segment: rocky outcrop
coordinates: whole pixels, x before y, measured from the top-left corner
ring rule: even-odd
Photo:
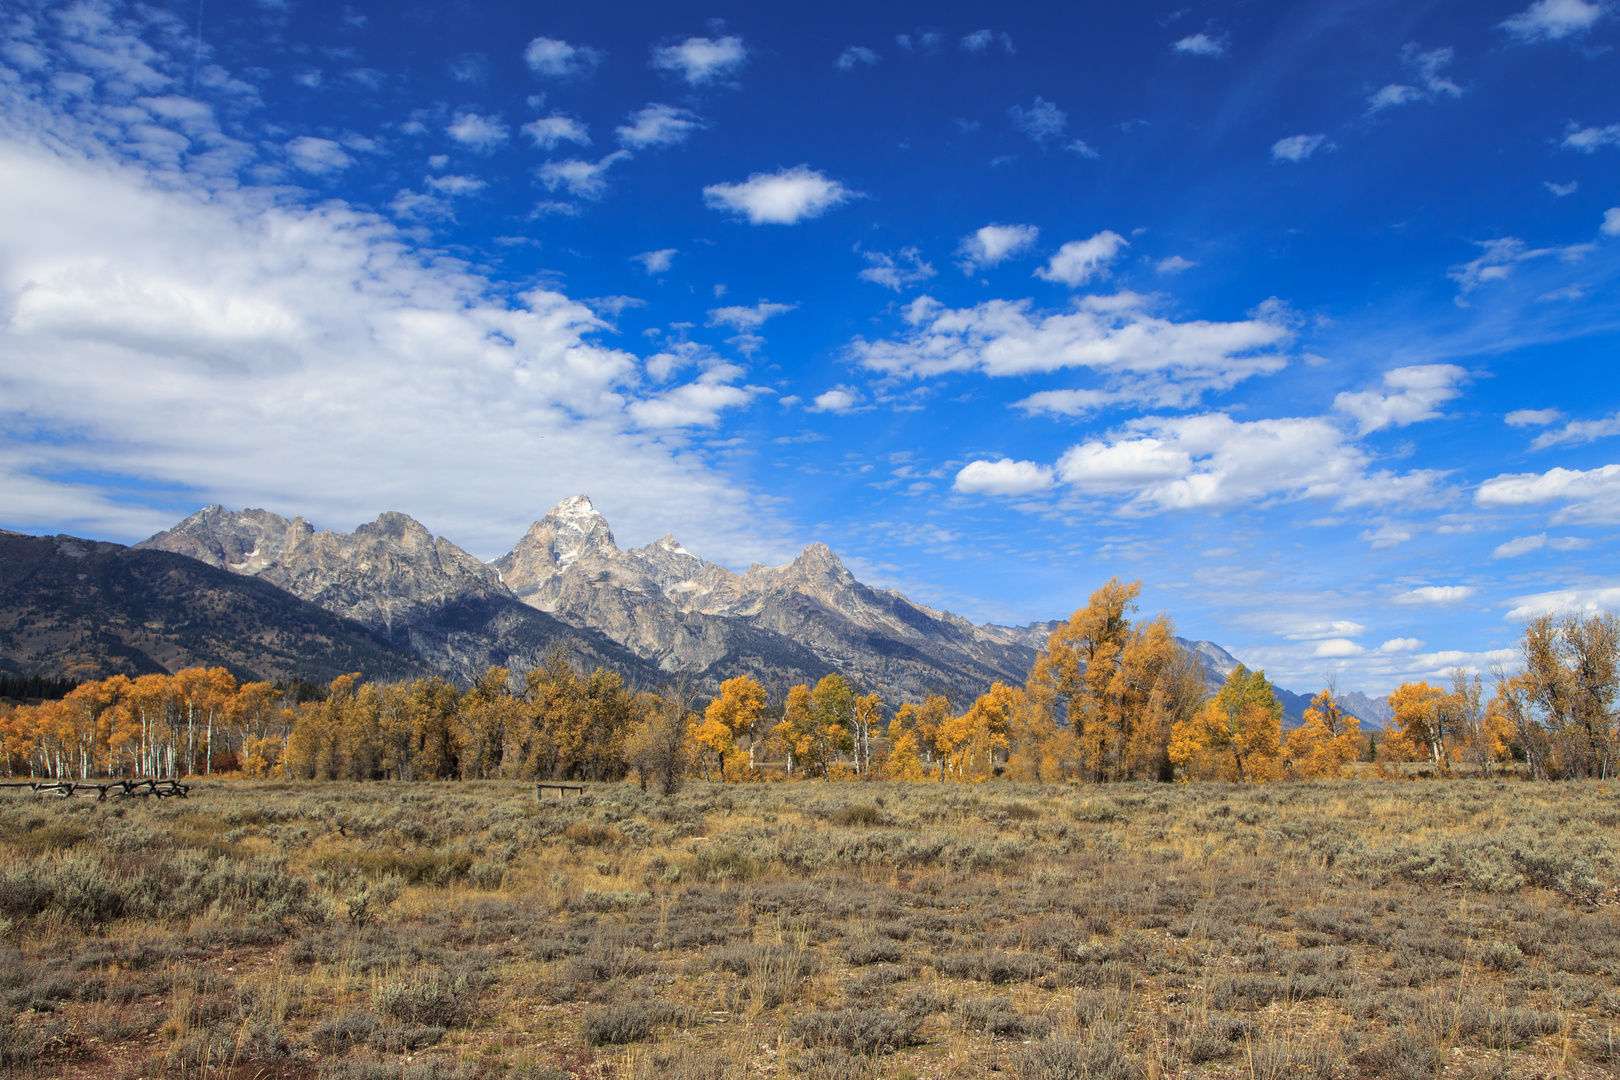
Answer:
[[[403,513],[388,512],[348,533],[315,529],[301,517],[287,519],[259,508],[233,512],[211,505],[135,547],[185,555],[233,573],[259,578],[337,615],[352,619],[441,669],[463,676],[480,673],[493,663],[520,668],[532,667],[554,642],[560,642],[587,661],[615,665],[640,681],[657,678],[635,655],[599,635],[563,623],[517,601],[492,568]]]

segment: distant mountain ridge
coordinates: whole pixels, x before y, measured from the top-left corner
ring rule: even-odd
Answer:
[[[943,693],[964,704],[997,680],[1022,683],[1058,619],[1016,627],[980,624],[859,582],[826,544],[812,544],[790,563],[776,568],[755,564],[739,575],[686,549],[671,534],[640,548],[620,549],[608,523],[583,494],[564,499],[531,526],[509,553],[486,564],[404,514],[389,512],[349,534],[315,530],[304,520],[252,509],[234,512],[213,505],[137,545],[191,557],[231,573],[260,578],[356,623],[439,668],[466,676],[497,662],[520,669],[532,665],[552,642],[564,641],[588,663],[606,663],[646,686],[683,672],[709,691],[731,675],[769,673],[791,683],[839,671],[893,703]],[[1214,642],[1180,640],[1201,657],[1209,686],[1216,688],[1239,661]],[[1310,698],[1279,690],[1288,723],[1298,723]]]
[[[234,574],[176,554],[66,536],[39,537],[0,530],[0,670],[88,680],[121,674],[133,677],[194,666],[224,666],[241,678],[273,680],[301,677],[321,682],[355,670],[377,680],[429,674],[429,667],[413,652],[394,648],[361,625],[298,598],[268,582]]]

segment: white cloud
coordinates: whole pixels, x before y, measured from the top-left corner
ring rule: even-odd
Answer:
[[[1009,114],[1016,128],[1036,143],[1043,144],[1062,137],[1067,121],[1067,114],[1055,104],[1037,96],[1032,106],[1028,110],[1016,105],[1009,109]]]
[[[1358,534],[1358,539],[1368,543],[1375,550],[1389,549],[1411,540],[1414,535],[1409,526],[1391,522],[1385,522],[1374,528],[1365,529]]]
[[[1155,266],[1156,272],[1162,275],[1172,275],[1181,273],[1197,266],[1197,262],[1188,260],[1179,255],[1172,255],[1157,262]]]
[[[568,78],[586,76],[593,72],[606,56],[601,51],[585,46],[575,46],[565,41],[537,36],[526,48],[523,55],[527,65],[535,74],[552,78]]]
[[[856,197],[855,193],[817,171],[802,165],[772,173],[754,173],[743,183],[710,185],[702,189],[706,202],[711,208],[725,210],[746,216],[751,224],[794,224],[802,220],[817,218],[828,210]]]
[[[1581,550],[1590,545],[1588,540],[1575,537],[1549,537],[1545,532],[1534,536],[1517,537],[1498,545],[1493,552],[1492,557],[1498,559],[1517,557],[1544,548],[1561,551]]]
[[[1418,652],[1427,644],[1420,639],[1408,637],[1397,637],[1385,641],[1378,648],[1378,652],[1386,654],[1396,654]]]
[[[863,46],[850,46],[835,61],[835,67],[843,71],[851,71],[859,64],[875,65],[879,62],[880,58],[876,52]]]
[[[1589,154],[1602,147],[1620,145],[1620,124],[1612,124],[1602,128],[1592,127],[1582,129],[1572,128],[1561,145],[1566,149],[1570,149]]]
[[[1600,228],[1600,234],[1612,237],[1620,236],[1620,206],[1606,210]]]
[[[994,461],[984,460],[972,462],[959,471],[953,484],[955,490],[968,494],[1002,495],[1007,496],[1026,495],[1048,490],[1054,486],[1053,468],[1028,461],[1017,461],[1005,458]]]
[[[1546,180],[1544,183],[1546,187],[1555,198],[1562,198],[1574,193],[1577,191],[1579,186],[1577,181],[1572,181],[1566,184],[1560,184]]]
[[[1426,586],[1400,593],[1393,597],[1395,603],[1412,606],[1436,606],[1456,604],[1471,598],[1478,593],[1477,588],[1469,586]]]
[[[933,277],[936,272],[933,265],[921,259],[919,250],[914,247],[907,247],[894,254],[879,252],[862,252],[863,257],[870,265],[857,274],[857,278],[897,291]]]
[[[712,327],[728,325],[740,331],[751,331],[759,328],[770,318],[795,310],[799,305],[791,304],[772,303],[763,301],[753,306],[728,306],[708,311],[708,325]]]
[[[488,154],[507,141],[510,131],[497,117],[485,116],[471,112],[458,113],[446,130],[449,135],[458,142],[479,153]]]
[[[1336,638],[1319,642],[1311,654],[1316,657],[1348,657],[1361,655],[1366,652],[1365,648],[1345,638]]]
[[[1468,371],[1456,365],[1434,364],[1397,368],[1386,372],[1383,377],[1384,385],[1398,392],[1388,394],[1375,391],[1337,394],[1334,408],[1358,419],[1359,434],[1363,435],[1391,426],[1401,426],[1442,416],[1437,406],[1460,395],[1458,384],[1467,379]]]
[[[307,136],[299,136],[289,141],[284,148],[294,165],[303,171],[316,175],[324,175],[342,171],[354,162],[337,142],[322,138]]]
[[[851,387],[839,385],[826,391],[812,399],[812,404],[807,407],[809,411],[845,414],[856,410],[864,400],[859,391]]]
[[[1094,390],[1055,390],[1038,392],[1012,404],[1032,415],[1043,413],[1068,416],[1082,416],[1114,406],[1128,400],[1117,392]]]
[[[1290,623],[1280,630],[1283,636],[1292,640],[1315,640],[1327,638],[1350,637],[1360,636],[1368,630],[1365,625],[1348,620],[1328,620],[1306,619],[1301,621]]]
[[[1505,618],[1510,621],[1527,621],[1543,614],[1592,616],[1603,613],[1620,613],[1620,586],[1592,586],[1557,590],[1517,597],[1511,601],[1515,606],[1506,613]]]
[[[1416,73],[1422,88],[1401,84],[1391,84],[1384,87],[1369,98],[1367,112],[1374,113],[1420,100],[1431,100],[1441,95],[1460,97],[1463,91],[1457,84],[1441,73],[1454,60],[1454,51],[1448,47],[1424,51],[1416,43],[1409,43],[1401,51],[1402,62]]]
[[[1182,38],[1171,44],[1172,50],[1182,54],[1220,57],[1228,51],[1227,37],[1213,38],[1204,33],[1197,33]]]
[[[991,224],[962,239],[956,253],[964,257],[960,265],[965,274],[971,274],[981,269],[995,266],[1007,259],[1024,253],[1033,246],[1040,234],[1036,226]]]
[[[576,197],[593,200],[600,199],[606,190],[606,173],[616,163],[630,158],[629,153],[621,150],[607,155],[595,162],[572,159],[556,162],[547,162],[538,169],[538,176],[548,190],[555,190],[560,186]]]
[[[1571,523],[1620,524],[1620,465],[1611,464],[1589,470],[1573,470],[1557,467],[1543,473],[1503,474],[1483,482],[1475,492],[1474,504],[1487,509],[1510,508],[1558,502],[1566,503],[1551,519],[1554,524]]]
[[[591,142],[586,126],[574,119],[557,113],[547,117],[536,119],[522,126],[522,131],[530,136],[536,146],[545,150],[551,150],[564,141],[588,146]]]
[[[1432,495],[1442,474],[1420,469],[1403,474],[1372,470],[1369,455],[1348,441],[1337,426],[1323,418],[1286,418],[1241,422],[1219,412],[1183,417],[1147,417],[1131,421],[1107,439],[1094,439],[1069,449],[1056,464],[1056,477],[1080,493],[1118,495],[1129,499],[1128,508],[1138,512],[1219,508],[1311,498],[1333,500],[1340,508],[1402,503]]]
[[[487,183],[477,177],[462,175],[445,175],[424,177],[424,185],[439,193],[454,196],[475,194],[487,187]]]
[[[654,69],[670,71],[679,74],[687,83],[695,86],[730,77],[746,63],[747,51],[742,39],[736,36],[726,36],[717,39],[690,37],[678,44],[655,49],[651,65]]]
[[[929,297],[920,297],[904,309],[912,329],[901,337],[869,342],[858,338],[850,348],[862,365],[897,376],[929,377],[951,372],[980,371],[993,376],[1017,376],[1075,368],[1091,369],[1113,380],[1108,389],[1131,401],[1186,405],[1205,390],[1230,387],[1248,377],[1280,370],[1287,362],[1276,350],[1292,336],[1286,325],[1260,318],[1239,322],[1173,321],[1151,314],[1147,297],[1125,292],[1116,295],[1079,297],[1063,312],[1033,312],[1031,301],[992,300],[969,308],[947,309]]]
[[[1475,242],[1482,250],[1482,255],[1469,262],[1452,266],[1446,275],[1458,284],[1460,293],[1464,295],[1486,284],[1506,279],[1517,264],[1548,256],[1557,256],[1567,262],[1577,261],[1593,249],[1591,244],[1531,249],[1519,238],[1507,237],[1493,240]]]
[[[1015,52],[1012,41],[1009,35],[1005,33],[997,34],[988,29],[982,29],[966,35],[960,40],[960,45],[965,51],[975,54],[983,54],[998,38],[1004,52],[1011,54]]]
[[[641,428],[682,418],[639,414],[639,359],[595,340],[606,327],[587,307],[541,287],[517,297],[454,260],[441,259],[379,217],[330,200],[305,206],[282,193],[182,173],[156,183],[156,166],[118,161],[95,127],[0,89],[0,301],[9,315],[0,332],[0,415],[11,432],[24,415],[36,442],[0,435],[0,503],[11,528],[91,528],[97,534],[136,539],[180,515],[147,501],[263,506],[344,529],[391,508],[406,510],[484,558],[504,551],[534,517],[562,496],[587,489],[623,536],[656,536],[671,527],[698,537],[729,559],[777,558],[774,545],[724,523],[760,515],[729,478],[641,433]],[[699,424],[739,401],[732,388],[685,418]]]
[[[1368,99],[1368,112],[1377,112],[1423,99],[1424,94],[1415,87],[1402,84],[1389,84],[1380,89]]]
[[[674,145],[684,142],[692,132],[706,126],[701,117],[691,111],[664,104],[651,103],[628,118],[628,125],[617,127],[616,134],[621,144],[632,149]]]
[[[1530,409],[1520,409],[1509,412],[1503,419],[1509,426],[1520,427],[1546,426],[1563,418],[1564,414],[1559,409],[1553,408],[1536,410]]]
[[[1301,162],[1307,160],[1320,148],[1333,149],[1333,144],[1328,142],[1325,135],[1320,134],[1312,135],[1301,134],[1280,139],[1270,148],[1273,161]]]
[[[1570,421],[1557,430],[1545,431],[1531,442],[1531,448],[1537,450],[1557,445],[1570,444],[1581,444],[1620,434],[1620,411],[1606,418],[1586,421]]]
[[[1527,42],[1559,39],[1588,30],[1604,13],[1604,5],[1583,0],[1537,0],[1526,10],[1497,25],[1513,36]]]
[[[1035,275],[1045,280],[1065,284],[1072,288],[1077,288],[1100,276],[1107,276],[1107,267],[1129,243],[1121,236],[1106,229],[1085,240],[1065,243],[1045,267],[1036,270]]]
[[[665,273],[671,268],[674,256],[678,254],[678,250],[673,248],[666,248],[640,253],[631,257],[632,261],[640,262],[645,273],[652,275]]]
[[[653,397],[632,403],[628,409],[629,415],[640,427],[652,429],[675,429],[693,427],[715,427],[726,411],[745,406],[757,395],[766,392],[763,388],[748,386],[739,387],[730,384],[744,375],[744,369],[734,365],[717,365],[706,371],[694,382],[673,388]]]

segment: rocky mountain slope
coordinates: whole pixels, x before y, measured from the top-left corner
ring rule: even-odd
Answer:
[[[492,568],[404,514],[388,513],[348,534],[315,529],[300,516],[290,520],[257,508],[234,513],[212,505],[135,547],[184,555],[230,573],[262,580],[337,615],[356,621],[398,648],[415,653],[436,669],[464,676],[479,674],[493,663],[527,669],[557,642],[585,663],[615,666],[632,679],[651,684],[659,675],[628,650],[590,630],[573,627],[516,600]]]
[[[429,668],[415,655],[376,637],[364,627],[302,600],[269,583],[227,572],[180,555],[64,536],[40,537],[0,531],[0,670],[21,674],[87,679],[173,671],[192,666],[225,666],[240,678],[275,680],[296,677],[323,681],[354,670],[379,679],[426,674]]]
[[[612,665],[640,685],[652,686],[676,673],[691,675],[703,690],[713,690],[722,679],[745,673],[791,685],[838,670],[893,703],[943,692],[959,702],[970,700],[994,681],[1022,682],[1056,622],[1014,627],[980,625],[858,581],[826,544],[812,544],[790,563],[775,568],[754,564],[742,575],[697,556],[668,535],[642,548],[620,549],[607,522],[583,494],[565,499],[534,523],[509,553],[487,565],[402,513],[387,513],[349,534],[326,531],[261,510],[230,511],[211,506],[136,547],[186,555],[225,571],[260,579],[369,628],[398,648],[410,650],[438,669],[469,676],[494,662],[525,669],[559,640],[583,663]],[[1239,662],[1214,642],[1182,640],[1203,662],[1213,690]],[[1288,723],[1298,723],[1309,698],[1280,691]]]

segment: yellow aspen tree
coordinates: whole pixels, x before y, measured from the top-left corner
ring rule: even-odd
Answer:
[[[1220,692],[1187,720],[1175,725],[1168,754],[1187,779],[1223,779],[1239,782],[1255,782],[1276,779],[1279,771],[1281,706],[1262,671],[1250,672],[1241,663],[1229,674]]]
[[[745,675],[726,680],[721,684],[720,693],[706,708],[703,721],[693,733],[695,741],[705,750],[714,754],[723,780],[728,756],[733,755],[736,749],[736,741],[741,735],[752,733],[764,717],[767,706],[767,695],[764,687],[751,677]]]
[[[1289,734],[1284,752],[1291,775],[1304,779],[1336,778],[1342,774],[1344,767],[1358,756],[1362,745],[1359,719],[1345,712],[1339,705],[1331,685],[1313,697],[1310,707],[1304,713],[1304,723]]]
[[[1413,760],[1426,759],[1443,770],[1449,767],[1447,740],[1447,710],[1442,689],[1422,682],[1404,683],[1391,693],[1388,700],[1396,730],[1386,737],[1381,756],[1396,760]]]

